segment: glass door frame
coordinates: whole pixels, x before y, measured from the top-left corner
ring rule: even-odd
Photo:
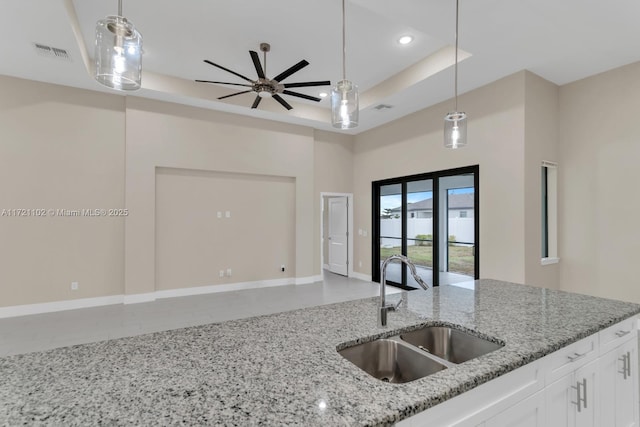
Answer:
[[[440,209],[436,209],[436,201],[440,200],[439,179],[450,176],[469,174],[473,174],[474,178],[474,261],[474,279],[479,279],[479,261],[480,257],[479,242],[479,165],[469,166],[439,171],[381,180],[372,182],[372,281],[380,283],[380,191],[383,186],[400,184],[402,190],[401,197],[402,201],[401,208],[402,227],[401,246],[401,254],[407,254],[407,183],[413,181],[432,180],[433,186],[433,207],[432,211],[433,223],[433,251],[432,258],[433,286],[440,286],[440,260],[439,252],[441,239],[440,232]],[[406,268],[402,268],[402,283],[407,283]]]

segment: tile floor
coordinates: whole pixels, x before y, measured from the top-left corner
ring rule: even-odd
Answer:
[[[378,284],[345,277],[326,272],[323,281],[307,285],[293,285],[174,298],[160,299],[153,302],[127,305],[122,304],[10,318],[0,320],[0,356],[5,356],[130,336],[279,312],[301,308],[376,296],[379,292]],[[388,293],[399,292],[392,288]]]

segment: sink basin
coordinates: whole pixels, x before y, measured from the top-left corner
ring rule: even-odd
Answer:
[[[398,383],[406,383],[443,370],[446,366],[400,342],[388,339],[378,339],[373,341],[349,347],[339,351],[342,356],[372,376],[385,382]]]
[[[443,326],[429,326],[424,328],[400,334],[400,338],[405,341],[427,352],[452,363],[458,364],[483,355],[503,347],[503,345],[499,344],[480,338],[457,329]]]

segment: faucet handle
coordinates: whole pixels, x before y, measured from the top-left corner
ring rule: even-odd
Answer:
[[[400,298],[396,304],[391,307],[393,307],[393,311],[397,311],[400,307],[401,305],[404,301],[404,296],[405,292],[404,291],[400,294]]]

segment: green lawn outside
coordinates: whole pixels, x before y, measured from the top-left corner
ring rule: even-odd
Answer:
[[[473,248],[464,246],[456,246],[449,244],[449,271],[468,275],[473,277],[475,273],[474,270],[474,263]],[[432,268],[432,246],[408,246],[408,258],[417,265]],[[380,259],[383,260],[392,255],[401,253],[401,247],[395,247],[393,248],[380,248]]]

